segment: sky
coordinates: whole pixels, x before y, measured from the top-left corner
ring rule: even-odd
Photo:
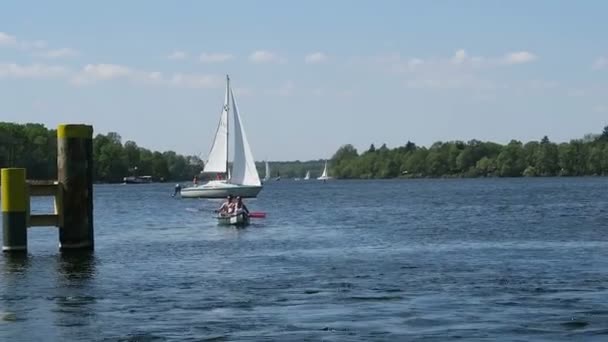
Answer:
[[[600,131],[608,122],[608,2],[604,1],[346,1],[112,1],[94,2],[57,0],[52,2],[4,1],[0,5],[0,121],[42,123],[52,128],[61,123],[92,123],[96,133],[118,132],[124,140],[132,140],[145,148],[197,155],[204,159],[209,152],[223,103],[225,75],[229,74],[252,151],[256,160],[305,160],[330,158],[341,145],[350,143],[362,152],[372,143],[396,147],[411,141],[426,147],[437,141],[478,139],[498,142],[539,140],[545,135],[557,143]]]

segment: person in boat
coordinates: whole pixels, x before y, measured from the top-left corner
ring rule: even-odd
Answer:
[[[237,196],[236,200],[235,209],[235,213],[238,214],[242,212],[243,212],[248,215],[249,215],[249,211],[245,204],[243,202],[241,197],[239,196]]]
[[[181,186],[178,182],[178,184],[176,184],[174,190],[174,194],[171,196],[174,197],[179,194],[181,194]]]
[[[226,215],[230,213],[231,213],[232,209],[234,206],[233,199],[232,195],[228,195],[226,201],[223,203],[222,204],[218,210],[215,211],[222,215]]]
[[[195,175],[193,179],[193,185],[196,185],[194,186],[198,185],[198,177]]]

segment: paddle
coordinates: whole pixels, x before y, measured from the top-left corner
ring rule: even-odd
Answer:
[[[265,212],[261,212],[257,211],[258,212],[249,212],[248,216],[251,218],[264,218],[266,217],[266,213]],[[214,210],[215,213],[217,213],[220,211],[218,210]]]
[[[264,218],[266,217],[266,213],[264,212],[249,212],[249,215],[247,215],[251,218]]]

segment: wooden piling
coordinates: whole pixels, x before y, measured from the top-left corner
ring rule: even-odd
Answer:
[[[62,186],[63,205],[59,208],[63,222],[59,229],[60,250],[85,249],[93,250],[94,245],[93,208],[93,154],[92,143],[93,127],[86,125],[59,125],[57,131],[58,145],[58,181]]]
[[[2,250],[6,252],[23,252],[27,251],[27,215],[29,199],[27,194],[26,179],[26,171],[22,168],[5,168],[0,171],[1,182],[0,186],[1,190],[1,206],[3,225],[3,245]]]

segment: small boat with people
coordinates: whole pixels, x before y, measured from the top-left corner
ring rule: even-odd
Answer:
[[[224,225],[247,226],[250,222],[250,216],[257,217],[261,217],[259,213],[252,215],[247,207],[243,202],[241,196],[234,197],[229,195],[224,203],[223,202],[219,209],[216,210],[217,216],[218,224]]]
[[[235,214],[223,215],[219,215],[217,216],[218,224],[221,225],[225,225],[244,226],[249,225],[250,221],[249,215],[245,213],[239,213]]]

